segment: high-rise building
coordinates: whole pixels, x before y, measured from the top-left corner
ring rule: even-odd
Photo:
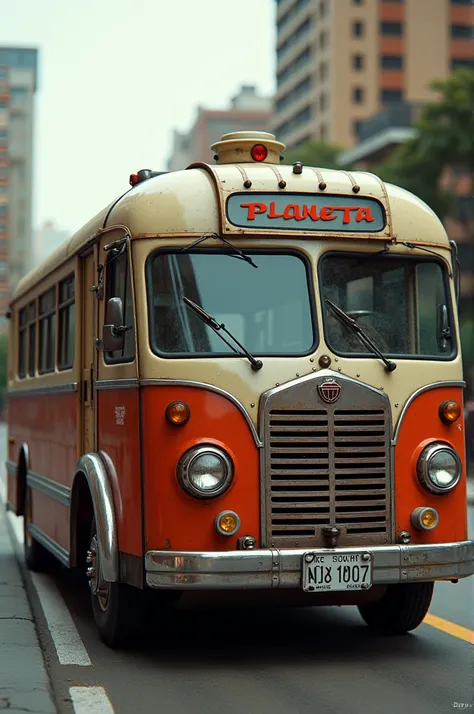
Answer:
[[[0,296],[9,291],[12,292],[23,275],[32,267],[34,259],[32,233],[32,189],[34,98],[37,87],[37,50],[28,48],[0,47],[0,207],[0,244]],[[1,308],[4,298],[0,297],[0,313],[5,313]],[[8,284],[2,277],[8,275]]]
[[[53,221],[46,221],[39,230],[37,230],[35,234],[34,249],[35,259],[37,264],[41,263],[44,260],[66,240],[70,238],[71,234],[66,231],[58,229]]]
[[[230,109],[224,110],[210,110],[199,107],[197,118],[193,127],[187,134],[174,130],[171,154],[166,167],[171,171],[184,169],[191,163],[197,161],[213,163],[213,154],[209,148],[214,142],[219,141],[223,134],[241,130],[253,130],[268,131],[271,114],[271,99],[258,95],[255,87],[250,85],[244,85],[231,101]]]
[[[277,83],[272,130],[290,149],[309,139],[325,140],[348,148],[355,143],[358,124],[386,107],[400,102],[423,103],[433,98],[429,85],[434,79],[446,79],[453,68],[460,66],[474,67],[473,45],[474,6],[471,0],[277,0]]]

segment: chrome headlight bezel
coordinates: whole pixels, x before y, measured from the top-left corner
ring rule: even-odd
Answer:
[[[420,454],[417,465],[417,473],[419,481],[424,488],[432,493],[437,495],[449,493],[457,486],[461,479],[462,473],[462,463],[459,455],[455,449],[446,443],[438,442],[429,445]],[[431,479],[430,472],[430,464],[434,456],[441,452],[447,452],[453,457],[457,470],[456,476],[452,483],[447,487],[443,488],[434,483]]]
[[[218,497],[227,491],[233,480],[234,472],[234,468],[232,460],[229,454],[222,449],[211,445],[201,445],[191,448],[182,455],[177,466],[177,475],[178,483],[185,492],[195,498],[202,499],[210,499]],[[193,483],[192,476],[192,465],[197,459],[206,454],[210,454],[216,457],[222,462],[224,469],[224,475],[218,486],[212,490],[204,491],[200,489]]]

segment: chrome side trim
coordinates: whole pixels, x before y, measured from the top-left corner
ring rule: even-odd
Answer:
[[[98,391],[106,390],[127,389],[133,389],[138,388],[139,384],[138,380],[135,378],[128,378],[124,379],[102,380],[97,380],[95,384]]]
[[[70,488],[51,479],[31,471],[28,471],[27,476],[27,484],[32,488],[42,492],[51,498],[68,507],[69,507],[71,490]]]
[[[403,407],[396,425],[392,442],[392,445],[396,446],[402,422],[410,405],[420,394],[433,389],[444,387],[457,387],[466,388],[466,382],[461,380],[458,381],[436,382],[424,386],[418,389],[408,398]]]
[[[97,534],[100,551],[100,561],[103,571],[102,576],[106,582],[116,582],[119,578],[119,567],[118,540],[115,516],[115,510],[113,496],[106,468],[102,459],[97,453],[89,453],[82,456],[78,462],[71,494],[71,510],[80,489],[78,474],[83,474],[88,484],[93,504],[97,530]],[[74,519],[70,518],[70,524],[71,530],[75,528]],[[71,543],[75,543],[75,534],[71,531]]]
[[[186,386],[198,388],[214,392],[226,398],[236,406],[245,418],[253,436],[255,442],[258,448],[262,448],[263,444],[260,440],[257,430],[249,414],[243,404],[234,396],[225,390],[211,384],[189,380],[154,379],[144,379],[140,381],[140,386],[151,386],[155,385],[162,386]]]
[[[31,536],[50,552],[64,565],[69,568],[69,555],[67,551],[48,535],[34,524],[30,524],[28,529]]]
[[[7,396],[8,398],[19,397],[35,396],[51,394],[72,393],[78,391],[78,382],[71,382],[71,383],[31,388],[8,391]]]
[[[10,474],[15,476],[16,478],[17,474],[17,470],[18,468],[16,463],[12,461],[8,460],[5,463],[6,471]]]
[[[267,549],[248,551],[198,552],[150,551],[145,554],[146,581],[149,587],[182,590],[209,589],[269,589],[273,587],[288,588],[301,588],[302,564],[304,554],[309,551],[317,555],[341,555],[368,552],[373,556],[373,585],[383,585],[453,579],[471,576],[474,572],[474,541],[467,541],[427,545],[404,546],[400,545],[328,549],[293,549],[289,550]]]

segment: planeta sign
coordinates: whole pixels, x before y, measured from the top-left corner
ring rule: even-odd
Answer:
[[[323,232],[373,233],[382,231],[385,226],[385,213],[381,203],[373,198],[304,194],[245,193],[247,194],[233,194],[227,199],[226,211],[229,222],[239,227],[275,230],[293,230]]]

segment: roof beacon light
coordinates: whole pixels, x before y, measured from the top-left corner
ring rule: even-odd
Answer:
[[[251,155],[254,160],[258,162],[264,161],[267,156],[268,152],[267,148],[262,144],[255,144],[251,150]]]
[[[254,162],[274,164],[279,164],[282,151],[286,148],[284,144],[276,140],[276,137],[270,133],[259,131],[240,131],[226,134],[221,137],[220,141],[216,142],[210,147],[215,155],[216,164],[250,164]]]

